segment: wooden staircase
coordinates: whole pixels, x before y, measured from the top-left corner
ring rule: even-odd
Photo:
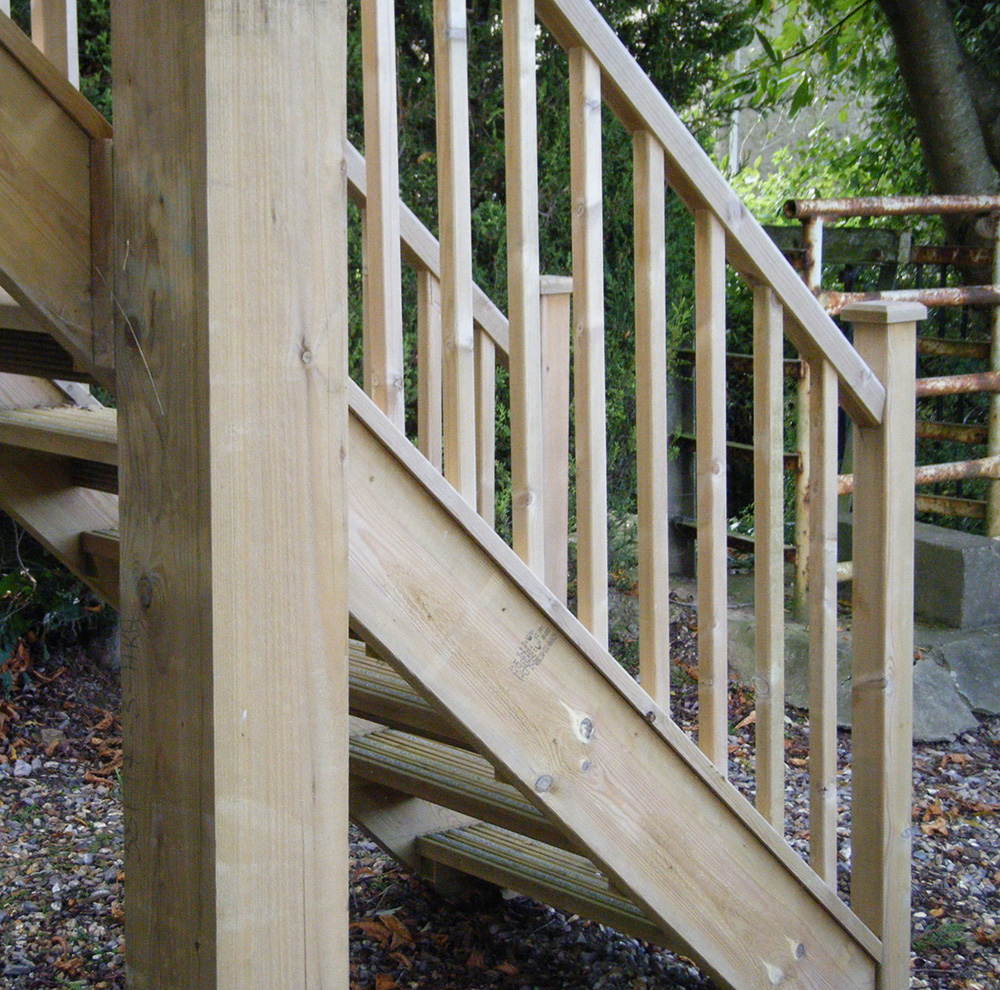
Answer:
[[[741,988],[902,988],[886,967],[885,918],[898,925],[899,907],[886,908],[883,872],[851,909],[838,897],[834,880],[814,871],[785,844],[778,819],[751,806],[725,778],[725,670],[721,715],[705,695],[700,749],[669,717],[669,698],[638,686],[604,648],[598,621],[581,622],[546,584],[515,517],[515,553],[493,530],[482,502],[413,445],[370,396],[348,384],[348,605],[353,633],[349,675],[351,816],[399,859],[441,884],[457,872],[521,891],[696,958],[722,985]],[[141,478],[143,453],[118,442],[118,411],[101,407],[79,383],[117,384],[113,348],[138,348],[155,392],[154,376],[127,313],[112,314],[107,126],[0,14],[0,77],[21,96],[0,108],[0,150],[7,151],[0,202],[0,311],[0,504],[111,603],[119,605],[119,464]],[[669,180],[696,203],[701,255],[731,262],[756,283],[763,323],[785,306],[793,340],[817,367],[822,414],[835,410],[838,373],[845,404],[868,428],[878,428],[887,399],[884,384],[840,336],[695,146],[653,89],[641,80],[594,10],[581,0],[545,0],[537,12],[560,42],[586,58],[644,142],[666,142]],[[523,360],[512,325],[475,286],[470,298],[478,347],[509,354],[512,383]],[[454,258],[402,207],[402,255],[432,283]],[[353,148],[346,149],[346,169],[354,199],[364,205],[373,173]],[[40,137],[9,109],[23,99],[47,128]],[[49,237],[54,211],[68,203],[73,215]],[[123,418],[131,414],[135,383],[122,397]],[[66,151],[53,171],[50,150],[56,140]],[[882,779],[865,771],[863,729],[859,778]],[[716,554],[706,528],[704,555]],[[716,268],[699,284],[718,285]],[[856,822],[868,813],[855,797]],[[708,741],[722,734],[722,756]],[[824,589],[818,560],[816,595]],[[892,959],[902,958],[896,933]],[[687,158],[669,150],[676,139]]]

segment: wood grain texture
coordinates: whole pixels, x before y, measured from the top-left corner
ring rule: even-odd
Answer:
[[[368,304],[364,329],[368,342],[366,353],[368,361],[364,371],[365,388],[401,431],[405,428],[403,337],[397,115],[395,13],[393,0],[361,0],[362,59],[364,88],[364,125],[366,148],[367,205],[365,266],[368,278]]]
[[[477,327],[475,342],[476,432],[477,476],[477,510],[492,530],[495,525],[495,469],[496,407],[495,391],[496,377],[496,345],[493,338]]]
[[[54,408],[29,408],[0,410],[0,444],[108,464],[118,464],[117,439],[117,412],[113,409],[83,409],[75,407],[58,407]]]
[[[513,554],[414,453],[395,443],[370,403],[352,389],[350,480],[351,516],[351,614],[357,628],[475,737],[479,747],[521,791],[592,855],[597,865],[728,984],[769,989],[777,978],[805,987],[873,987],[871,941],[830,893],[815,894],[805,868],[786,859],[777,836],[745,802],[737,814],[735,793],[690,741],[614,663]]]
[[[780,304],[771,290],[758,284],[754,286],[754,506],[755,678],[756,808],[779,832],[783,834],[785,755],[784,746],[784,519],[783,349],[782,314]]]
[[[190,0],[169,7],[152,1],[116,5],[112,11],[115,73],[116,290],[130,325],[118,327],[122,508],[121,605],[126,784],[126,858],[131,894],[126,925],[130,984],[139,989],[347,986],[347,646],[345,513],[342,479],[346,442],[346,190],[343,176],[346,24],[342,5],[278,0],[264,5]],[[297,726],[274,771],[274,726]],[[261,561],[267,559],[269,592],[288,607],[262,608]]]
[[[726,271],[724,231],[716,216],[706,209],[695,212],[696,398],[696,439],[698,634],[698,721],[699,745],[724,775],[728,770],[728,638],[726,470]]]
[[[537,574],[544,573],[544,530],[542,429],[539,277],[535,19],[532,0],[503,0],[503,45],[507,231],[511,451],[512,516],[514,549]]]
[[[914,469],[914,364],[916,320],[926,317],[925,307],[908,304],[868,304],[844,310],[843,317],[853,324],[856,347],[887,388],[886,411],[882,429],[858,428],[855,433],[854,535],[852,717],[852,867],[851,904],[858,915],[883,941],[880,988],[903,990],[910,984],[910,838],[912,793],[913,541],[914,491],[909,481]]]
[[[476,504],[475,372],[474,362],[473,279],[470,164],[469,155],[468,38],[465,0],[434,0],[435,100],[436,111],[439,223],[441,254],[442,321],[444,340],[444,468],[445,476],[472,505]]]
[[[837,501],[836,486],[838,443],[837,381],[831,365],[824,361],[810,366],[811,388],[809,402],[810,471],[808,504],[809,528],[808,566],[809,570],[809,711],[810,865],[835,890],[837,881],[837,543]]]
[[[667,352],[664,158],[662,148],[648,130],[633,134],[634,188],[635,284],[637,505],[639,549],[639,647],[640,679],[645,689],[666,709],[670,704],[669,513],[667,475]]]
[[[598,64],[584,48],[569,50],[570,142],[574,318],[573,323],[573,354],[577,519],[577,584],[578,616],[599,642],[607,646],[608,629],[607,466],[605,354],[601,82]]]

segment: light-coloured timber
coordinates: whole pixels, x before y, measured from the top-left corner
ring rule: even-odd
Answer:
[[[240,990],[251,987],[347,987],[347,636],[344,474],[347,295],[345,136],[346,15],[343,5],[276,0],[261,6],[194,0],[183,7],[139,0],[111,8],[115,83],[115,292],[130,327],[118,326],[116,355],[121,445],[121,603],[127,862],[130,898],[126,923],[128,982],[137,990]],[[287,607],[263,608],[262,561],[270,584]],[[280,724],[297,727],[277,750],[274,733]]]
[[[418,432],[418,447],[430,463],[441,471],[443,454],[442,442],[442,342],[441,289],[439,279],[425,268],[416,272],[417,296]]]
[[[93,362],[92,251],[92,218],[108,223],[106,204],[102,202],[92,217],[92,144],[111,138],[110,126],[5,15],[0,14],[0,90],[6,94],[0,112],[0,284],[26,312],[33,325],[43,325],[84,367]]]
[[[364,86],[364,115],[366,150],[367,193],[365,262],[368,280],[368,300],[364,332],[367,340],[366,353],[369,363],[364,370],[365,388],[401,432],[405,427],[403,334],[398,161],[395,14],[393,0],[361,0],[362,63]]]
[[[770,288],[754,285],[754,488],[755,680],[756,808],[779,832],[783,832],[784,808],[784,543],[783,324],[780,304]]]
[[[545,566],[545,582],[563,603],[567,603],[569,519],[569,430],[570,396],[570,328],[573,279],[562,276],[541,276],[540,281],[540,305],[542,416],[544,456]]]
[[[426,270],[441,279],[440,249],[437,240],[404,203],[400,204],[401,253],[406,263],[416,270]],[[473,286],[474,321],[493,339],[505,360],[509,349],[509,335],[507,319],[477,284]],[[367,184],[365,173],[365,160],[349,141],[345,147],[349,188],[352,199],[360,208],[365,209]]]
[[[477,487],[477,511],[491,529],[495,527],[495,450],[496,428],[496,345],[493,338],[477,327],[475,359]]]
[[[639,593],[639,651],[640,679],[645,689],[663,707],[669,710],[670,696],[669,511],[667,495],[667,358],[664,158],[662,148],[648,130],[633,134],[634,190],[636,429]]]
[[[384,729],[351,738],[350,763],[352,776],[404,793],[409,794],[550,844],[566,848],[568,844],[565,836],[512,786],[497,780],[490,763],[477,754],[395,730]]]
[[[507,210],[507,254],[510,390],[511,483],[513,543],[516,551],[538,575],[545,573],[544,515],[544,478],[542,438],[539,265],[535,18],[532,0],[503,0],[503,59],[505,150]]]
[[[698,743],[723,774],[728,770],[728,639],[726,470],[726,374],[725,351],[726,325],[726,265],[723,227],[711,211],[695,211],[696,404],[697,570],[698,600]]]
[[[0,410],[0,444],[114,465],[118,463],[117,436],[117,411],[113,409],[84,409],[73,406]]]
[[[872,987],[875,943],[831,892],[825,888],[675,725],[598,645],[527,568],[420,456],[397,437],[361,392],[351,387],[351,604],[352,624],[427,695],[459,721],[502,774],[593,857],[601,869],[730,986],[770,988],[776,971],[805,986]],[[718,912],[720,898],[730,909]]]
[[[608,624],[607,476],[602,161],[602,112],[600,71],[595,59],[582,47],[569,51],[570,138],[574,325],[573,342],[577,541],[577,615],[603,646],[607,646]]]
[[[809,539],[809,711],[810,865],[835,890],[837,882],[837,679],[837,493],[836,489],[838,416],[836,375],[828,361],[810,366],[810,420]]]
[[[79,88],[79,68],[76,3],[72,0],[31,0],[31,23],[32,41],[46,57],[68,80],[75,87]]]
[[[665,148],[668,181],[693,212],[707,208],[725,228],[729,259],[737,270],[771,286],[793,318],[789,330],[794,345],[808,358],[826,357],[836,368],[842,387],[844,404],[855,420],[869,424],[879,422],[885,397],[884,389],[791,267],[771,239],[741,201],[695,139],[589,0],[537,0],[535,7],[539,19],[566,51],[582,46],[589,50],[600,64],[604,98],[630,132],[649,130]]]
[[[851,306],[842,315],[854,325],[854,338],[861,354],[887,388],[884,431],[859,427],[855,434],[854,530],[852,716],[852,869],[851,902],[859,917],[882,939],[881,988],[903,990],[910,985],[910,856],[912,744],[913,487],[907,482],[914,465],[914,352],[917,321],[926,317],[925,306],[909,303],[876,303]]]
[[[434,27],[438,186],[444,364],[444,474],[474,507],[476,503],[475,369],[474,364],[473,283],[470,163],[469,159],[468,42],[465,0],[435,0],[433,8]]]
[[[587,858],[542,844],[534,840],[488,824],[480,824],[456,830],[428,834],[416,841],[416,850],[425,859],[451,867],[505,888],[510,888],[572,913],[581,915],[611,926],[618,930],[660,945],[666,944],[666,936],[641,910],[615,890]]]

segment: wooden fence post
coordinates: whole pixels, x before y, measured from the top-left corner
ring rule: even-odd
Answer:
[[[848,306],[841,315],[854,325],[855,348],[887,389],[882,424],[874,427],[857,426],[855,436],[852,739],[853,784],[851,909],[883,940],[879,990],[905,990],[910,984],[910,854],[912,749],[913,586],[915,363],[916,321],[927,316],[923,304],[876,302]]]
[[[120,437],[121,607],[126,849],[129,895],[126,922],[128,983],[133,990],[240,990],[252,987],[347,987],[347,573],[345,496],[347,269],[345,168],[346,4],[285,0],[250,6],[221,0],[114,3],[117,358]]]

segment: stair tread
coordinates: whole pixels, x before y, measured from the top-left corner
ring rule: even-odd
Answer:
[[[117,410],[107,408],[86,409],[73,406],[61,406],[50,408],[16,409],[0,410],[0,444],[93,461],[108,465],[118,465],[117,435]]]
[[[514,787],[496,779],[492,763],[476,753],[398,730],[381,729],[350,739],[351,773],[369,781],[412,795],[552,844],[567,847],[569,843],[562,833]]]
[[[537,898],[560,909],[573,912],[611,926],[626,933],[663,945],[670,945],[669,935],[651,921],[642,909],[611,886],[605,876],[585,857],[488,823],[421,836],[416,840],[417,852],[425,859]]]

